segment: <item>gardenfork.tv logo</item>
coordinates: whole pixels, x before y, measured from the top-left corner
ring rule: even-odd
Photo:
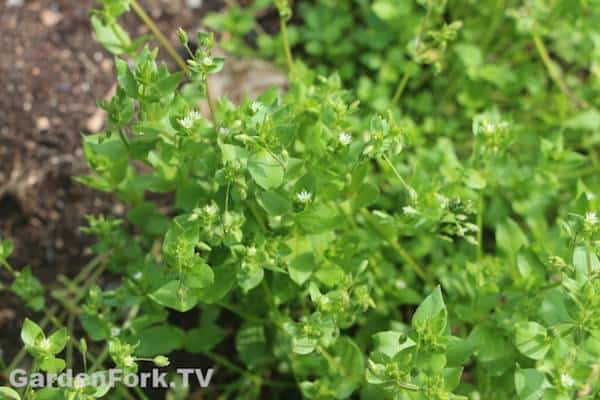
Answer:
[[[176,378],[169,380],[169,374],[154,368],[148,372],[130,373],[117,368],[91,374],[85,373],[75,374],[73,370],[68,369],[59,374],[47,373],[30,373],[22,369],[15,369],[9,376],[9,382],[11,386],[17,389],[29,387],[33,389],[51,388],[70,388],[93,387],[110,389],[122,384],[128,387],[151,388],[170,388],[180,385],[187,387],[197,384],[203,388],[208,387],[213,377],[214,369],[210,368],[205,370],[200,369],[180,368],[176,369]]]

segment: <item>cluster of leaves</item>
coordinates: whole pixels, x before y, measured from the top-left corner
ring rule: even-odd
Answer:
[[[106,132],[84,136],[84,152],[92,174],[78,179],[91,187],[112,193],[129,207],[124,220],[91,216],[86,231],[100,238],[96,248],[121,284],[90,289],[80,320],[92,341],[107,342],[115,365],[134,371],[138,359],[182,350],[209,357],[230,370],[219,378],[228,383],[222,396],[239,399],[273,398],[293,392],[310,399],[501,399],[543,400],[593,399],[600,395],[600,273],[599,170],[600,116],[594,94],[599,89],[600,9],[592,2],[563,0],[518,2],[490,0],[450,4],[433,0],[296,1],[301,23],[272,38],[264,34],[254,15],[268,6],[279,12],[283,27],[293,12],[286,1],[257,1],[246,9],[232,4],[226,12],[209,16],[207,25],[225,32],[221,46],[244,55],[256,53],[246,39],[257,30],[259,54],[290,62],[287,42],[304,58],[292,64],[291,82],[285,91],[275,88],[236,106],[226,98],[210,99],[208,78],[222,68],[223,60],[213,56],[213,34],[199,33],[195,52],[185,31],[178,34],[189,55],[187,74],[171,72],[157,61],[157,51],[123,33],[116,18],[129,8],[128,0],[102,0],[104,8],[92,14],[96,38],[117,57],[117,95],[102,104],[109,116]],[[195,328],[184,330],[168,316],[185,312],[200,313]]]

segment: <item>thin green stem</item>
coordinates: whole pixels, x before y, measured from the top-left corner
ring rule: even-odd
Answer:
[[[378,234],[387,241],[388,245],[392,247],[407,265],[424,281],[431,284],[433,283],[433,279],[425,270],[409,253],[399,242],[400,241],[388,238],[378,225],[372,221],[372,216],[365,208],[360,211],[362,215],[372,228],[376,230]]]
[[[130,3],[133,10],[140,19],[149,29],[156,38],[165,49],[169,55],[178,65],[184,72],[189,73],[189,69],[188,66],[169,41],[163,34],[146,12],[139,2],[136,0],[130,0]]]
[[[24,398],[26,399],[30,399],[32,392],[33,394],[31,386],[32,380],[28,378],[28,382],[26,388],[24,392]],[[38,370],[37,362],[34,360],[32,365],[31,374],[31,375],[35,374]]]
[[[104,267],[99,268],[90,275],[91,272],[104,260],[104,256],[98,256],[89,262],[72,281],[73,283],[78,284],[84,282],[76,295],[75,302],[79,302],[84,297],[87,290],[92,283],[96,281],[97,277],[103,272]],[[45,329],[50,321],[58,311],[59,307],[55,305],[49,310],[45,311],[45,317],[39,324],[42,329]],[[26,349],[23,347],[12,361],[6,370],[10,371],[14,370],[24,357],[26,354]],[[67,317],[67,313],[65,311],[58,319],[62,321]]]
[[[486,49],[492,41],[497,30],[500,25],[500,21],[505,17],[504,9],[506,5],[506,0],[497,0],[495,5],[495,9],[493,12],[492,21],[489,25],[485,35],[484,36],[483,44],[481,47],[482,49]]]
[[[394,250],[396,250],[401,257],[415,272],[419,277],[427,282],[431,283],[432,279],[418,263],[414,259],[402,245],[397,241],[392,242],[388,242]]]
[[[384,154],[382,157],[386,162],[392,170],[401,183],[404,188],[408,192],[411,199],[412,200],[416,199],[417,194],[413,188],[407,184],[407,183],[399,172],[388,157]]]
[[[562,73],[551,59],[542,38],[538,32],[534,31],[532,35],[537,51],[551,78],[555,83],[563,94],[576,104],[579,108],[588,108],[589,106],[586,101],[575,95],[568,87],[561,77]]]
[[[323,347],[318,345],[317,349],[318,353],[322,355],[327,361],[327,362],[337,370],[340,371],[342,375],[347,376],[348,374],[346,368],[335,358]]]
[[[133,387],[134,392],[138,395],[140,399],[144,400],[148,400],[149,399],[147,395],[142,391],[140,387],[136,386]]]
[[[243,376],[258,383],[260,385],[264,384],[269,386],[287,388],[296,386],[294,384],[286,382],[270,379],[264,378],[245,369],[241,367],[230,361],[226,358],[212,351],[208,351],[203,353],[214,362],[228,369],[233,372]]]
[[[280,28],[282,39],[287,64],[289,72],[292,77],[295,77],[295,69],[292,56],[291,49],[287,32],[287,25],[284,17],[280,17]]]
[[[216,113],[216,108],[214,100],[212,96],[209,83],[208,77],[207,75],[206,80],[205,94],[211,117],[212,121],[216,124],[219,125],[217,124]]]
[[[477,241],[478,245],[477,252],[477,260],[481,260],[483,252],[483,221],[484,205],[484,201],[483,194],[480,194],[479,199],[478,207],[477,222],[477,228],[478,226],[477,235]]]
[[[121,140],[127,149],[129,150],[130,147],[128,138],[126,136],[123,130],[124,129],[118,129],[118,133]]]
[[[393,97],[392,102],[393,105],[397,105],[405,89],[409,79],[409,74],[407,70],[405,70],[402,78],[397,88]]]
[[[235,314],[241,318],[247,321],[251,321],[256,322],[263,324],[269,323],[269,321],[263,318],[257,317],[249,314],[244,311],[236,306],[221,301],[218,305],[223,308]]]

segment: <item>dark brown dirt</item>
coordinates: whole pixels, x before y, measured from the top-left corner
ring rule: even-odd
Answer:
[[[9,7],[11,0],[0,0],[0,87],[3,94],[0,98],[0,238],[13,240],[16,249],[10,260],[17,269],[30,264],[39,278],[51,286],[59,274],[74,275],[90,258],[88,247],[93,239],[82,234],[79,229],[85,222],[85,215],[103,213],[122,214],[125,209],[110,196],[85,188],[72,178],[87,171],[81,154],[81,133],[101,129],[102,119],[96,106],[96,100],[107,96],[114,82],[113,57],[104,51],[93,41],[86,12],[94,4],[94,0],[25,0],[21,6]],[[9,361],[18,348],[19,327],[26,313],[21,306],[21,302],[1,288],[10,284],[9,276],[0,270],[0,361]],[[183,1],[145,0],[145,4],[163,29],[176,41],[175,28],[181,26],[191,31],[196,30],[206,8],[193,11],[183,5]],[[128,15],[124,22],[131,33],[147,33],[134,15]],[[204,1],[213,8],[220,5],[220,1]]]

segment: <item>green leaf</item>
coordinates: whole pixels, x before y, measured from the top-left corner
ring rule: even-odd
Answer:
[[[69,339],[68,332],[66,328],[62,328],[54,333],[48,338],[50,342],[50,352],[55,355],[59,353],[63,350],[67,343]]]
[[[137,349],[136,354],[142,357],[152,357],[158,355],[165,355],[182,348],[184,339],[184,334],[180,329],[170,325],[159,325],[142,330],[138,335],[139,345]]]
[[[37,342],[40,338],[46,338],[41,328],[35,323],[27,318],[26,318],[23,325],[21,332],[21,339],[25,345],[32,348],[36,346]]]
[[[316,266],[316,262],[314,257],[312,253],[304,253],[295,257],[290,261],[288,271],[289,269],[290,278],[299,285],[304,284],[310,277],[312,273]]]
[[[119,24],[112,22],[106,24],[99,18],[95,16],[91,16],[91,22],[94,32],[96,40],[107,50],[113,54],[120,55],[126,53],[131,45],[131,40],[128,34]]]
[[[248,151],[242,147],[228,144],[222,144],[221,148],[223,160],[225,162],[232,162],[236,161],[241,162],[246,162],[249,156]]]
[[[562,290],[555,288],[546,292],[542,302],[540,315],[546,324],[551,325],[555,325],[561,323],[567,323],[572,321],[572,318],[568,309],[568,301],[567,296]]]
[[[514,220],[507,218],[504,222],[499,224],[496,229],[496,241],[499,247],[509,254],[515,255],[521,247],[528,245],[529,241],[527,237],[523,232],[518,224]]]
[[[587,250],[585,247],[579,246],[574,249],[573,254],[573,264],[575,268],[577,277],[578,280],[583,281],[589,279],[589,274],[597,273],[600,269],[600,261],[594,252]]]
[[[463,370],[463,367],[455,367],[453,368],[445,368],[443,372],[444,374],[444,383],[445,389],[449,391],[453,391],[457,387],[458,387],[460,383]]]
[[[284,215],[290,213],[292,210],[292,204],[289,198],[284,196],[276,191],[271,190],[269,191],[260,191],[256,194],[258,203],[269,215],[274,216]]]
[[[447,351],[446,349],[447,365],[449,367],[458,367],[466,364],[468,360],[474,352],[475,348],[474,344],[471,341],[453,336],[448,337]]]
[[[517,264],[518,270],[521,276],[524,280],[528,282],[539,283],[545,281],[545,268],[544,266],[533,251],[526,249],[520,249],[517,255]]]
[[[205,353],[210,351],[226,337],[226,332],[214,323],[202,324],[199,328],[188,331],[184,339],[184,344],[186,351],[195,354]]]
[[[1,241],[0,242],[0,261],[4,261],[12,254],[13,250],[13,245],[12,241],[8,240],[3,240]]]
[[[213,271],[209,265],[204,262],[200,257],[195,257],[193,263],[190,267],[186,268],[182,278],[182,282],[186,287],[195,289],[199,289],[211,286],[214,282],[214,275]]]
[[[319,203],[305,210],[297,215],[296,218],[297,226],[303,231],[307,233],[321,233],[335,229],[339,224],[341,220],[338,210],[334,205]]]
[[[515,374],[515,386],[518,397],[519,400],[537,400],[541,399],[545,391],[550,385],[546,379],[545,375],[541,372],[534,369],[518,369]]]
[[[550,349],[550,344],[547,337],[546,328],[535,322],[524,322],[516,324],[515,328],[516,336],[515,343],[520,352],[528,357],[536,360],[540,360],[544,358]]]
[[[65,369],[66,365],[65,361],[61,359],[52,356],[48,356],[43,358],[40,362],[39,367],[42,370],[51,373],[60,373]]]
[[[351,396],[354,391],[359,387],[364,375],[365,369],[365,363],[362,351],[350,338],[344,336],[338,339],[333,347],[332,351],[338,362],[337,368],[338,377],[333,380],[333,387],[335,387],[336,399],[345,399]]]
[[[284,169],[272,155],[265,151],[260,151],[260,152],[253,154],[248,161],[248,169],[252,177],[257,184],[264,189],[267,190],[279,187],[283,183]]]
[[[368,182],[361,185],[353,201],[353,208],[356,210],[366,207],[376,202],[380,194],[378,186],[372,183]]]
[[[594,132],[600,130],[600,113],[595,109],[589,109],[591,110],[584,111],[566,121],[565,126],[572,129],[576,129]]]
[[[483,64],[483,56],[481,50],[477,46],[470,44],[465,43],[461,43],[454,46],[454,48],[459,57],[467,69],[467,73],[470,77],[474,77],[476,72]]]
[[[64,400],[65,396],[63,389],[47,387],[40,390],[35,394],[35,400]]]
[[[172,94],[180,83],[183,76],[183,72],[176,72],[178,73],[173,73],[157,82],[157,88],[162,96],[167,96]]]
[[[198,300],[195,294],[184,287],[180,281],[174,280],[164,285],[149,296],[155,302],[163,306],[174,309],[180,312],[186,312],[197,306]]]
[[[465,171],[464,183],[469,187],[476,190],[481,190],[485,188],[487,184],[486,180],[483,174],[479,171],[473,169],[469,169]]]
[[[117,78],[120,85],[124,90],[127,95],[132,98],[139,98],[138,88],[138,84],[126,61],[118,58],[117,57],[116,62]]]
[[[447,311],[443,299],[440,286],[438,286],[418,307],[412,319],[412,326],[418,330],[422,329],[426,326],[431,326],[434,332],[438,334],[442,333],[446,327],[447,321]]]
[[[252,368],[265,362],[270,358],[270,350],[267,344],[267,340],[264,327],[260,325],[245,325],[237,330],[235,340],[235,347],[240,359],[248,366]]]
[[[246,293],[254,288],[259,285],[262,281],[264,277],[264,271],[262,267],[253,263],[249,263],[249,264],[242,266],[238,272],[237,275],[238,282],[244,293]]]
[[[11,290],[24,301],[25,301],[27,306],[35,311],[39,311],[44,307],[45,301],[44,296],[43,298],[44,289],[40,281],[33,275],[30,267],[25,267],[20,271],[11,286]]]
[[[236,268],[231,264],[221,265],[223,266],[214,267],[213,272],[215,277],[212,285],[208,287],[194,290],[195,294],[201,302],[208,304],[216,303],[217,302],[227,295],[228,292],[235,286],[236,280]]]
[[[404,337],[403,333],[396,331],[387,331],[383,332],[379,332],[373,335],[373,339],[375,346],[375,350],[382,353],[387,355],[388,357],[393,358],[402,348],[400,344],[400,339]]]
[[[0,399],[5,400],[21,400],[20,396],[16,391],[11,388],[7,387],[0,387]]]

